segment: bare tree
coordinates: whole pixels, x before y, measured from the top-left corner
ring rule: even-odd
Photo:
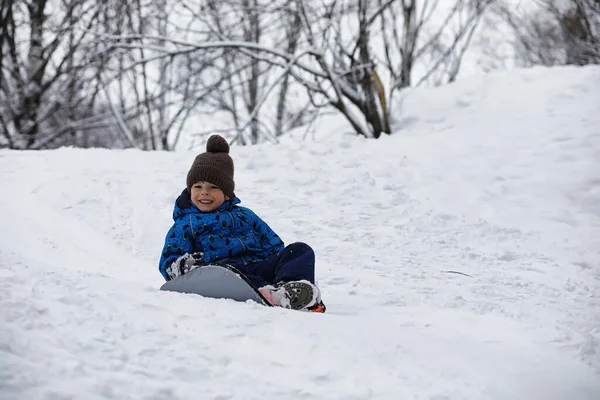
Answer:
[[[520,13],[505,3],[499,3],[495,10],[495,14],[511,28],[516,55],[516,61],[522,66],[541,65],[547,66],[569,64],[580,65],[600,63],[600,3],[596,0],[537,0],[537,7],[531,11]]]
[[[2,56],[0,75],[0,97],[3,105],[0,111],[0,127],[4,141],[3,145],[13,148],[33,148],[38,141],[49,135],[46,129],[53,127],[53,119],[60,110],[69,110],[65,113],[72,115],[84,99],[77,96],[65,98],[83,87],[83,81],[77,82],[76,78],[83,67],[74,55],[87,45],[91,27],[95,24],[98,8],[95,3],[84,0],[61,1],[58,17],[51,17],[47,9],[50,5],[47,0],[18,1],[2,0],[2,10],[0,14],[2,19],[0,45]],[[58,87],[67,87],[67,96],[57,90]],[[21,42],[25,38],[25,45]]]
[[[454,0],[445,18],[432,22],[440,0],[207,0],[200,2],[181,0],[118,1],[62,0],[60,12],[50,17],[47,0],[1,0],[0,115],[1,145],[17,148],[42,148],[70,143],[82,146],[99,145],[171,150],[176,147],[184,130],[204,115],[221,122],[211,127],[210,132],[218,130],[233,137],[232,142],[250,144],[265,140],[275,141],[289,128],[305,122],[307,118],[322,109],[334,109],[343,115],[358,134],[372,139],[391,132],[389,112],[392,92],[414,84],[413,69],[417,63],[428,64],[428,69],[416,84],[427,82],[437,84],[454,80],[481,16],[493,0]],[[27,46],[20,46],[15,38],[28,35]],[[100,138],[102,127],[110,129]],[[290,92],[299,100],[290,102]]]
[[[345,117],[357,133],[366,137],[378,138],[383,133],[390,133],[384,92],[372,60],[370,39],[372,25],[378,16],[391,2],[371,12],[366,0],[315,4],[311,7],[304,2],[298,0],[297,5],[300,11],[303,33],[310,48],[315,50],[312,55],[321,72],[314,74],[307,80],[300,80],[306,88],[313,101],[314,106],[333,106]],[[357,23],[357,30],[349,37],[345,37],[345,27],[350,23]]]
[[[290,0],[283,8],[283,19],[286,23],[285,30],[285,46],[287,54],[292,54],[296,53],[300,40],[302,24],[300,12],[296,6],[294,1]],[[287,97],[290,89],[290,80],[292,77],[290,73],[286,73],[282,81],[277,100],[276,113],[275,136],[281,136],[284,132],[284,125],[286,118],[286,114],[288,111]],[[292,122],[302,117],[302,112],[296,115],[290,115]]]
[[[137,147],[143,149],[173,149],[190,116],[208,91],[196,91],[199,80],[190,78],[180,72],[198,73],[201,69],[197,64],[191,69],[193,60],[183,57],[175,59],[157,56],[164,53],[166,41],[157,41],[158,52],[148,48],[125,49],[106,42],[103,37],[133,34],[165,37],[177,35],[169,18],[170,10],[179,1],[163,0],[124,2],[117,0],[98,2],[90,0],[28,0],[1,0],[0,22],[0,147],[37,149],[69,144],[81,146],[99,145],[109,147]]]
[[[383,64],[391,78],[391,91],[431,81],[437,85],[454,81],[459,73],[463,57],[471,45],[471,41],[485,13],[496,0],[457,0],[450,3],[437,0],[403,0],[387,8],[380,19],[380,34],[382,38],[384,50],[379,62]],[[418,62],[428,67],[417,83],[413,82],[413,68]]]
[[[399,17],[394,11],[400,0],[381,0],[376,7],[368,0],[276,1],[262,4],[257,0],[229,0],[220,2],[208,1],[197,8],[181,2],[203,29],[194,31],[206,41],[200,43],[143,34],[113,36],[114,46],[131,50],[156,52],[158,58],[188,56],[195,60],[213,60],[217,72],[204,77],[203,87],[208,91],[208,106],[230,113],[236,140],[245,144],[247,131],[249,143],[255,143],[261,135],[273,138],[281,134],[290,77],[304,88],[314,108],[332,106],[343,114],[358,134],[375,138],[391,131],[388,115],[390,91],[411,84],[412,67],[416,61],[439,50],[438,58],[422,81],[441,71],[452,81],[460,69],[460,62],[481,15],[492,0],[482,0],[468,3],[458,0],[434,36],[419,46],[419,33],[435,8],[427,0],[419,18],[416,0],[402,0],[403,35],[394,38],[400,58],[392,58],[392,38],[384,26],[393,26],[392,33],[399,34],[394,30]],[[280,89],[276,102],[275,129],[270,130],[266,119],[262,118],[261,107],[265,105],[276,87]],[[453,20],[464,15],[468,11],[467,18],[448,45],[442,45],[445,31]],[[374,50],[373,30],[379,20],[386,35],[383,39],[385,50],[383,57]],[[383,60],[384,67],[392,76],[391,89],[387,95],[376,65],[378,60]],[[272,20],[269,24],[261,21],[273,16],[288,22],[286,29]],[[265,35],[265,26],[277,26],[278,30]],[[285,39],[283,47],[277,39],[283,31]],[[245,109],[240,108],[240,98]],[[232,13],[240,18],[231,18]]]
[[[566,47],[566,63],[579,65],[594,64],[600,63],[600,3],[596,0],[573,0],[565,7],[561,9],[557,6],[555,1],[546,0],[544,4],[546,8],[550,10],[554,17],[559,23],[562,32]]]
[[[391,129],[388,115],[394,90],[413,85],[413,67],[418,62],[430,64],[427,70],[416,85],[432,80],[436,84],[454,81],[457,77],[463,57],[484,13],[494,0],[465,1],[457,0],[448,8],[443,19],[436,22],[431,19],[441,3],[437,0],[378,0],[375,8],[372,1],[358,0],[354,1],[333,1],[310,11],[314,17],[321,9],[327,22],[321,25],[314,20],[304,25],[309,42],[314,45],[316,37],[325,37],[321,48],[332,65],[320,64],[324,71],[348,68],[350,72],[336,75],[331,84],[336,90],[337,98],[329,98],[329,102],[345,115],[357,132],[365,136],[377,138],[383,133],[389,133]],[[358,27],[350,40],[344,40],[343,33],[345,27],[353,24]],[[366,126],[354,115],[344,100],[348,100],[365,120]],[[382,71],[389,77],[387,95],[383,82]],[[376,68],[377,64],[384,68]],[[325,27],[318,31],[319,26]]]
[[[170,37],[183,37],[192,31],[188,28],[179,26],[170,19],[170,15],[182,4],[178,1],[154,0],[151,7],[137,0],[133,3],[117,1],[114,6],[118,9],[118,18],[112,20],[97,33],[97,40],[104,48],[98,51],[98,55],[112,54],[109,66],[99,79],[104,89],[105,97],[114,103],[118,104],[118,108],[109,107],[118,129],[128,145],[147,150],[171,150],[176,147],[190,117],[201,112],[198,107],[215,90],[203,75],[205,70],[213,66],[215,56],[208,54],[201,58],[195,58],[184,52],[175,57],[169,56]],[[133,40],[126,37],[143,37],[153,37],[151,46],[133,46]],[[104,37],[122,38],[106,42]]]

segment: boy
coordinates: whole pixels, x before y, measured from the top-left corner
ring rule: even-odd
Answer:
[[[295,309],[304,309],[316,312],[325,312],[325,307],[320,298],[320,292],[314,282],[314,270],[315,256],[313,250],[305,243],[294,243],[286,247],[278,235],[271,230],[267,224],[249,209],[237,205],[241,201],[234,195],[234,164],[229,154],[229,146],[225,139],[218,135],[212,135],[207,142],[207,151],[196,157],[187,175],[187,186],[175,202],[173,217],[174,223],[167,234],[158,268],[165,279],[169,280],[186,273],[194,268],[209,264],[228,264],[241,271],[272,305]]]

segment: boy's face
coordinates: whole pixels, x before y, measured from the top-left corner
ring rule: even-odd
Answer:
[[[191,189],[191,200],[201,212],[210,212],[215,210],[222,205],[224,201],[229,200],[228,196],[224,195],[223,191],[217,186],[205,181],[201,181],[194,184]]]

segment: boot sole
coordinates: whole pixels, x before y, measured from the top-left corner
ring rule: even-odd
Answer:
[[[296,310],[302,309],[314,305],[315,301],[315,294],[312,286],[306,283],[302,282],[289,282],[282,285],[290,302],[290,308]]]

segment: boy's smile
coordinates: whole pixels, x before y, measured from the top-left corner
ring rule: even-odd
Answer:
[[[229,200],[229,197],[225,195],[221,189],[215,185],[205,181],[201,181],[194,184],[191,189],[191,200],[201,212],[210,212],[215,210],[222,205],[224,201]]]

